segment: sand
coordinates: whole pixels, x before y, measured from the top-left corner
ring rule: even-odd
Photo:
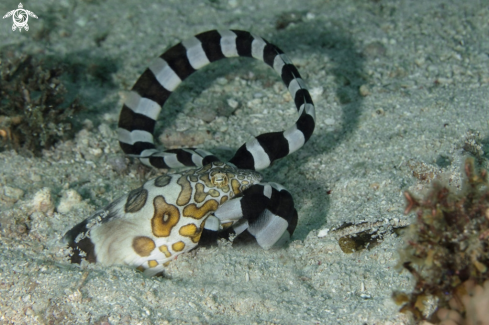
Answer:
[[[396,267],[403,240],[391,229],[411,223],[412,216],[403,214],[405,189],[420,194],[436,176],[455,188],[460,186],[462,163],[466,157],[475,157],[478,164],[488,168],[489,134],[489,8],[485,1],[354,1],[350,0],[312,1],[258,1],[244,0],[137,2],[108,0],[80,1],[50,1],[23,2],[39,19],[29,18],[30,31],[12,32],[10,18],[0,21],[0,49],[51,57],[70,65],[79,64],[81,73],[69,83],[88,109],[73,120],[78,126],[76,136],[33,158],[4,149],[0,154],[0,324],[412,324],[411,316],[399,314],[391,298],[393,290],[410,290],[414,284],[410,274]],[[140,168],[138,163],[124,158],[118,146],[115,130],[124,92],[129,89],[151,60],[166,48],[194,34],[216,28],[247,29],[281,47],[295,63],[308,85],[316,105],[317,125],[311,140],[300,150],[264,171],[265,180],[281,183],[292,192],[300,219],[291,243],[283,249],[265,251],[256,246],[234,247],[228,242],[182,255],[168,267],[165,277],[148,278],[126,266],[70,265],[65,258],[66,250],[59,242],[65,232],[97,209],[158,173]],[[260,62],[238,58],[213,64],[181,86],[166,107],[156,133],[168,144],[196,145],[226,157],[253,135],[281,130],[295,121],[293,103],[273,71]],[[340,236],[374,229],[383,235],[375,246],[346,255],[337,243]],[[18,8],[15,1],[3,1],[2,13]],[[351,225],[337,232],[332,229],[345,224]]]

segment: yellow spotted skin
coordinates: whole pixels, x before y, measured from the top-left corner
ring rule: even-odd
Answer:
[[[149,275],[161,272],[168,262],[177,256],[192,249],[198,244],[207,218],[225,202],[261,180],[261,175],[253,171],[237,169],[225,163],[215,162],[200,168],[165,175],[149,181],[141,187],[118,199],[99,214],[105,213],[106,219],[94,217],[89,226],[88,235],[93,243],[97,263],[108,265],[117,264],[126,264],[131,265]]]

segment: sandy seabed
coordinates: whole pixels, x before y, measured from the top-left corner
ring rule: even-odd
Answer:
[[[391,229],[409,223],[412,217],[403,215],[403,191],[423,192],[435,176],[455,187],[460,186],[461,166],[466,156],[475,156],[480,165],[488,167],[489,124],[489,5],[483,1],[354,1],[350,0],[312,1],[260,1],[244,0],[135,2],[109,0],[87,1],[52,1],[25,2],[23,7],[35,13],[39,19],[29,18],[30,31],[12,32],[10,19],[0,21],[0,51],[53,57],[67,64],[78,64],[87,75],[72,82],[87,111],[74,119],[80,126],[74,139],[61,142],[38,157],[27,157],[6,149],[0,153],[0,324],[412,324],[410,316],[399,314],[391,298],[392,290],[410,290],[414,284],[409,274],[396,268],[398,251],[404,242]],[[316,105],[316,131],[305,147],[264,171],[265,179],[283,184],[292,192],[299,215],[299,224],[289,247],[266,252],[255,246],[235,247],[223,241],[218,247],[191,251],[170,264],[165,277],[145,278],[142,274],[124,266],[70,265],[65,258],[66,250],[58,243],[65,232],[100,207],[144,182],[138,163],[124,159],[115,132],[123,91],[128,90],[152,59],[172,45],[199,32],[218,28],[247,29],[281,47],[297,66],[308,85]],[[263,63],[238,58],[213,64],[184,83],[166,107],[156,135],[169,143],[199,146],[227,157],[253,135],[283,129],[295,122],[295,109],[278,76]],[[340,235],[376,228],[384,237],[374,247],[345,255],[337,243]],[[2,13],[15,9],[19,3],[9,0],[1,3]],[[327,230],[343,224],[351,224],[341,232]],[[102,79],[90,69],[102,67]],[[153,170],[144,177],[157,175]]]

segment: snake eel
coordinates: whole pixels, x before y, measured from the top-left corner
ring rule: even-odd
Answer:
[[[199,34],[172,47],[151,63],[138,79],[126,99],[121,111],[118,126],[118,139],[123,152],[128,156],[138,158],[144,165],[157,168],[176,168],[187,167],[186,171],[170,173],[148,181],[140,187],[119,198],[80,223],[66,233],[64,240],[71,249],[70,258],[72,263],[80,263],[83,259],[105,265],[122,264],[130,265],[142,271],[149,276],[161,273],[171,260],[180,254],[189,251],[199,244],[211,242],[223,237],[249,238],[265,249],[281,245],[289,240],[297,225],[298,217],[291,194],[281,185],[271,182],[264,182],[258,171],[301,148],[311,136],[315,127],[315,108],[306,86],[297,69],[279,48],[260,37],[246,31],[234,30],[213,30]],[[227,163],[209,152],[198,148],[185,148],[168,150],[156,149],[153,134],[157,118],[161,109],[174,90],[190,75],[210,63],[231,57],[249,57],[261,60],[275,70],[281,77],[294,101],[298,115],[296,123],[283,131],[261,134],[244,143]]]

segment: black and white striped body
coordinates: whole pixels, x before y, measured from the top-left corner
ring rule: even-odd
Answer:
[[[281,77],[294,100],[299,116],[295,124],[283,131],[261,134],[242,145],[228,163],[226,168],[237,168],[242,174],[251,175],[251,171],[264,169],[276,160],[284,157],[301,148],[313,133],[315,125],[315,110],[309,93],[298,71],[280,49],[261,38],[244,31],[231,30],[219,31],[214,30],[199,34],[172,47],[155,60],[143,73],[133,87],[122,108],[118,126],[118,134],[121,147],[127,155],[139,158],[143,164],[158,168],[176,168],[190,166],[198,167],[220,165],[219,158],[204,150],[192,148],[165,150],[156,149],[153,136],[156,121],[162,107],[171,94],[189,75],[208,64],[223,58],[240,57],[252,57],[263,61],[274,69]],[[259,245],[267,249],[289,239],[297,223],[297,215],[290,193],[279,184],[252,182],[248,186],[235,190],[232,198],[208,209],[202,220],[205,228],[198,234],[202,242],[232,233],[241,236],[249,236],[255,239]],[[105,227],[105,233],[109,233],[112,226],[115,230],[119,225],[117,220],[130,220],[134,224],[141,222],[141,231],[134,230],[127,232],[120,238],[112,236],[110,245],[131,241],[127,236],[138,238],[145,235],[143,229],[149,229],[143,222],[151,218],[138,211],[130,213],[111,204],[103,210],[110,216],[110,227],[104,218],[88,226],[87,219],[67,233],[66,238],[75,252],[72,261],[80,262],[79,251],[84,251],[90,261],[108,262],[101,259],[105,243],[103,235],[90,236],[90,232],[100,234],[96,227]],[[176,197],[189,188],[175,186],[173,181],[170,195],[170,188],[151,188],[151,197]],[[148,268],[148,261],[140,262],[145,259],[137,258],[137,262],[130,262],[123,256],[116,260],[139,267]],[[141,211],[151,215],[156,214],[156,205],[153,207],[141,207]],[[124,247],[116,251],[121,255],[135,247]],[[193,203],[198,208],[207,204],[205,200]],[[180,241],[175,228],[175,237],[169,241]],[[130,202],[119,202],[120,207]],[[126,196],[122,201],[131,199]]]

